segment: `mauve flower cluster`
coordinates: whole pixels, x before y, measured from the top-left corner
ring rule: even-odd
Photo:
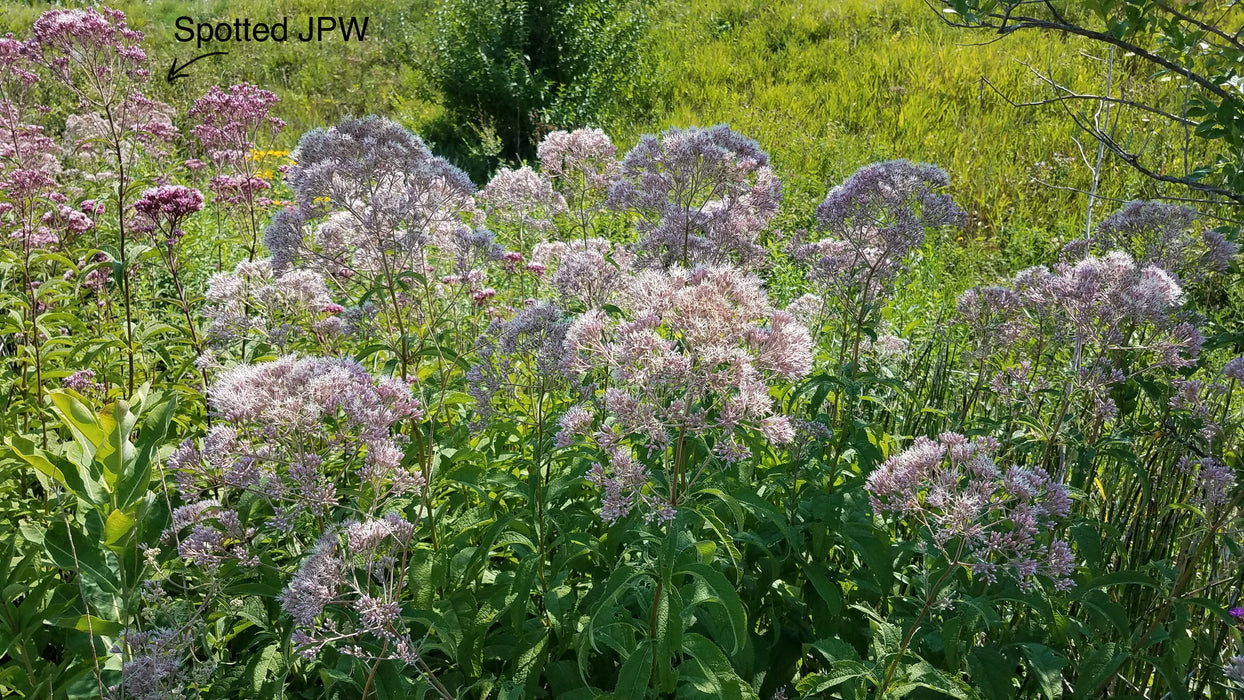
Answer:
[[[269,114],[278,99],[275,94],[247,83],[240,83],[225,89],[213,85],[206,94],[196,101],[186,116],[197,125],[191,129],[210,159],[219,165],[245,166],[252,151],[257,147],[262,136],[273,137],[285,126],[285,122]]]
[[[476,345],[477,362],[468,372],[466,377],[470,385],[470,394],[477,399],[477,419],[483,421],[491,418],[497,405],[508,405],[517,391],[536,388],[553,389],[561,376],[561,365],[564,354],[564,339],[570,323],[564,312],[549,303],[540,301],[519,310],[509,319],[494,319]]]
[[[632,445],[643,450],[649,458],[681,459],[678,443],[689,435],[715,436],[725,444],[739,427],[751,427],[773,443],[788,444],[795,432],[787,416],[776,414],[769,393],[769,382],[798,380],[811,369],[811,341],[806,329],[787,312],[772,309],[757,277],[730,267],[699,268],[689,271],[676,266],[666,270],[648,269],[626,278],[618,296],[621,318],[593,308],[577,317],[566,333],[564,369],[573,376],[596,377],[608,382],[599,410],[610,419],[590,437],[609,456],[610,468],[594,467],[594,478],[605,490],[604,518],[612,520],[625,514],[641,500],[656,508],[658,517],[670,518],[686,484],[673,477],[667,482],[668,496],[653,498],[643,467],[635,459]],[[575,432],[586,429],[591,421],[577,419],[564,423],[559,442],[565,444]],[[590,412],[586,404],[573,414],[581,418]],[[675,463],[674,473],[687,466]]]
[[[164,700],[170,698],[184,698],[189,679],[182,664],[192,644],[188,627],[163,627],[142,631],[127,631],[121,637],[113,653],[124,652],[120,684],[109,689],[113,697],[140,700]]]
[[[390,656],[413,664],[417,656],[417,645],[404,630],[399,600],[404,584],[404,563],[406,551],[414,532],[414,525],[394,512],[383,516],[345,522],[341,529],[326,532],[306,556],[278,599],[283,609],[297,624],[292,640],[303,657],[313,658],[327,645],[360,640],[366,635],[391,645]],[[334,607],[353,611],[357,624],[341,626],[337,618],[324,615]],[[344,654],[366,656],[356,644],[340,648]]]
[[[1237,482],[1234,471],[1212,457],[1192,458],[1185,455],[1177,464],[1178,470],[1185,474],[1194,474],[1195,491],[1191,499],[1192,503],[1206,509],[1223,505],[1229,502]]]
[[[270,182],[262,178],[251,175],[219,175],[212,178],[208,185],[215,196],[215,202],[231,206],[265,206],[272,201],[259,195],[273,187]]]
[[[105,388],[103,384],[95,381],[97,375],[93,370],[87,369],[75,371],[63,380],[63,385],[67,388],[82,394],[95,394],[102,393]]]
[[[910,252],[922,246],[927,228],[962,225],[967,218],[950,197],[937,191],[950,183],[947,174],[934,166],[896,160],[864,166],[830,192],[815,211],[820,230],[830,235],[818,242],[804,242],[804,235],[797,236],[790,249],[791,256],[807,268],[807,278],[821,294],[837,300],[845,310],[848,325],[861,322],[885,294]]]
[[[584,189],[607,190],[619,168],[616,159],[617,149],[607,134],[597,128],[581,128],[573,131],[556,131],[547,135],[538,146],[537,153],[543,174],[555,180],[562,181],[575,192],[580,192]]]
[[[493,226],[512,234],[514,246],[517,250],[525,250],[554,230],[553,217],[566,211],[567,205],[562,195],[554,191],[550,180],[544,175],[536,172],[529,167],[523,167],[517,170],[502,168],[477,195],[478,201],[484,205],[489,221],[501,227]]]
[[[165,540],[174,543],[185,563],[211,571],[228,560],[252,566],[258,563],[258,547],[273,547],[265,557],[302,549],[309,530],[317,542],[302,559],[279,601],[298,626],[297,643],[311,655],[326,642],[356,639],[365,634],[398,643],[398,648],[414,649],[414,645],[398,632],[396,606],[404,574],[398,556],[414,533],[414,525],[389,511],[399,499],[423,487],[422,474],[404,467],[403,443],[392,434],[396,425],[423,415],[407,384],[392,378],[375,378],[352,360],[284,356],[268,363],[237,366],[222,373],[209,391],[209,406],[219,420],[199,448],[187,440],[169,460],[185,505],[175,509]],[[355,608],[362,622],[356,629],[338,628],[336,618],[320,619],[329,604]],[[267,513],[259,516],[253,507],[245,514],[233,505],[253,496],[268,504]],[[337,523],[343,511],[354,513],[350,522]],[[340,536],[347,538],[346,551],[340,551]],[[342,492],[355,494],[347,504]]]
[[[146,190],[133,206],[138,215],[136,229],[151,232],[159,230],[166,236],[167,244],[171,246],[184,234],[179,227],[187,217],[203,208],[203,196],[198,190],[179,185],[162,185]]]
[[[639,215],[640,250],[645,260],[667,267],[676,263],[685,267],[728,264],[757,265],[764,260],[764,249],[755,241],[779,210],[781,185],[768,163],[768,157],[755,142],[730,130],[725,124],[708,128],[669,129],[658,138],[647,134],[622,160],[619,174],[611,186],[607,202],[610,208]]]
[[[283,351],[304,347],[330,354],[348,329],[343,317],[347,309],[333,302],[325,278],[314,270],[294,269],[274,277],[269,258],[251,262],[241,261],[233,271],[214,274],[209,281],[204,312],[207,321],[206,336],[218,350],[245,339],[258,340],[272,344]]]
[[[0,38],[0,84],[5,85],[5,95],[11,95],[16,90],[23,88],[27,90],[39,82],[39,75],[33,70],[37,52],[33,45],[16,39],[11,32]]]
[[[616,146],[601,129],[581,128],[573,131],[556,131],[549,134],[542,140],[537,149],[543,175],[551,179],[558,190],[564,197],[568,216],[584,241],[590,237],[594,219],[598,215],[619,168]]]
[[[1184,293],[1178,283],[1162,269],[1154,265],[1140,266],[1124,251],[1112,251],[1102,257],[1088,257],[1073,264],[1060,262],[1052,270],[1040,265],[1020,272],[1008,288],[989,287],[970,290],[961,295],[958,305],[960,319],[968,325],[985,353],[1015,350],[1017,341],[1040,341],[1048,333],[1056,343],[1071,348],[1073,368],[1082,369],[1091,351],[1094,355],[1125,344],[1134,350],[1145,349],[1157,355],[1159,365],[1176,368],[1194,365],[1199,354],[1201,336],[1191,324],[1173,322]]]
[[[533,251],[530,269],[535,269],[547,276],[552,287],[558,292],[561,304],[567,308],[577,305],[587,309],[598,308],[611,301],[632,273],[634,256],[624,247],[601,238],[592,238],[585,241],[539,243]]]
[[[1226,678],[1240,684],[1244,685],[1244,655],[1236,655],[1231,657],[1223,668],[1223,672]]]
[[[969,565],[975,577],[993,583],[1005,572],[1026,590],[1035,586],[1038,576],[1050,577],[1059,591],[1073,586],[1074,561],[1069,543],[1054,536],[1054,525],[1069,513],[1070,503],[1065,487],[1053,481],[1043,470],[1012,466],[1000,468],[993,459],[998,443],[991,438],[969,438],[956,433],[944,433],[936,440],[920,436],[906,450],[890,458],[869,475],[866,485],[875,514],[889,512],[910,520],[927,532],[933,544],[952,566]]]
[[[389,432],[396,423],[423,415],[407,384],[393,378],[375,378],[354,362],[340,359],[284,356],[269,363],[236,366],[220,375],[209,391],[209,406],[222,422],[221,432],[212,434],[202,451],[187,443],[174,456],[173,465],[182,476],[178,480],[187,502],[195,502],[195,494],[224,485],[255,490],[274,506],[274,514],[268,524],[281,528],[303,512],[324,515],[338,505],[337,485],[356,479],[380,496],[403,494],[416,486],[421,477],[402,466],[402,451]]]
[[[23,248],[30,249],[54,245],[61,240],[57,230],[69,230],[76,220],[60,216],[59,212],[67,198],[57,190],[56,176],[60,173],[60,149],[37,122],[42,119],[45,111],[41,105],[28,103],[38,76],[32,70],[32,47],[8,35],[0,39],[0,191],[7,201],[0,202],[0,222],[7,231],[7,238],[19,241]],[[70,227],[60,225],[60,218]]]
[[[61,82],[71,86],[83,81],[106,95],[108,91],[123,88],[126,82],[123,77],[137,82],[149,76],[145,67],[147,56],[140,45],[144,37],[143,33],[129,28],[123,12],[107,8],[90,8],[83,10],[55,10],[44,12],[32,26],[33,42],[37,47],[44,62]],[[75,73],[86,72],[88,77],[81,79]]]
[[[1231,379],[1238,381],[1244,381],[1244,356],[1238,356],[1227,362],[1224,366],[1222,372],[1225,377]]]
[[[1226,270],[1237,251],[1236,246],[1225,239],[1220,232],[1196,228],[1198,213],[1191,208],[1157,201],[1133,201],[1102,221],[1092,237],[1071,242],[1064,249],[1065,254],[1077,258],[1089,254],[1103,254],[1112,250],[1124,250],[1133,255],[1140,265],[1156,265],[1184,284],[1198,283],[1209,274]]]
[[[390,287],[395,276],[412,271],[431,279],[450,274],[467,275],[477,270],[480,263],[500,258],[500,249],[494,245],[489,234],[472,226],[478,218],[473,196],[474,187],[466,175],[443,159],[434,156],[419,138],[397,124],[375,117],[347,121],[328,130],[315,130],[304,135],[292,157],[296,162],[286,176],[297,197],[298,207],[281,212],[269,226],[265,239],[277,271],[296,265],[312,267],[333,278],[361,277],[356,282],[366,288],[379,279]]]

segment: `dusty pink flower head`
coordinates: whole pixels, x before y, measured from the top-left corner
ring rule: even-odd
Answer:
[[[19,41],[10,33],[0,38],[0,84],[4,84],[29,88],[39,81],[39,75],[32,70],[33,57],[37,56],[37,49],[27,42]]]
[[[582,180],[591,188],[602,189],[607,187],[618,166],[616,159],[617,149],[611,140],[602,130],[593,128],[582,128],[572,131],[556,131],[547,135],[536,148],[543,173],[551,178]]]
[[[624,247],[601,238],[591,238],[584,241],[557,241],[538,244],[532,252],[532,262],[540,275],[553,268],[550,283],[560,294],[564,306],[576,302],[587,308],[595,308],[609,302],[621,288],[627,275],[631,272],[633,257]],[[532,266],[528,266],[529,270],[535,271]]]
[[[669,129],[659,137],[646,135],[623,159],[620,174],[611,187],[607,202],[614,210],[636,213],[640,218],[641,248],[647,258],[667,267],[677,262],[685,266],[733,263],[749,266],[760,263],[766,254],[755,239],[778,212],[782,188],[768,161],[768,156],[756,143],[722,124],[709,128]]]
[[[1182,284],[1198,283],[1210,273],[1224,271],[1237,252],[1235,245],[1226,240],[1220,232],[1204,229],[1198,225],[1199,214],[1189,207],[1154,201],[1131,201],[1102,221],[1091,238],[1077,240],[1064,247],[1064,255],[1074,258],[1092,254],[1102,255],[1111,250],[1123,250],[1134,256],[1139,264],[1158,266]]]
[[[88,81],[98,85],[113,83],[122,75],[134,79],[144,79],[148,73],[144,67],[147,57],[140,45],[144,37],[143,33],[129,28],[124,13],[112,8],[91,8],[83,10],[53,10],[43,13],[32,26],[33,40],[43,59],[59,80],[71,85],[74,81],[74,71],[81,70],[91,73]]]
[[[1013,466],[1002,468],[993,461],[998,442],[990,438],[969,438],[956,433],[944,433],[935,440],[920,436],[907,449],[885,461],[870,474],[865,484],[875,513],[890,512],[920,525],[951,564],[970,567],[974,575],[987,582],[997,582],[1000,573],[1007,572],[1024,590],[1033,587],[1038,576],[1049,576],[1059,590],[1071,587],[1074,564],[1069,544],[1056,538],[1048,545],[1041,544],[1039,536],[1053,529],[1057,521],[1069,515],[1070,503],[1067,490],[1042,470]]]
[[[186,115],[196,126],[191,130],[204,148],[210,159],[218,163],[240,164],[258,144],[261,136],[272,137],[285,126],[285,122],[270,115],[271,108],[278,100],[276,94],[247,83],[241,83],[225,89],[213,85],[205,95],[197,100]]]
[[[1223,368],[1223,375],[1228,378],[1238,381],[1244,382],[1244,356],[1238,356],[1227,362]]]
[[[167,237],[166,242],[171,246],[182,234],[179,226],[187,217],[203,208],[203,195],[197,190],[178,185],[163,185],[146,190],[138,201],[133,206],[138,215],[137,228],[148,231],[161,230]]]
[[[522,232],[529,231],[541,236],[553,229],[552,217],[566,211],[566,202],[562,195],[553,191],[552,184],[547,178],[525,166],[517,170],[501,169],[485,187],[477,193],[478,199],[484,204],[486,213],[491,220],[515,231],[516,244],[521,247],[531,240],[532,236],[524,236]]]
[[[171,219],[178,220],[203,209],[203,195],[197,190],[179,185],[162,185],[145,191],[142,196],[134,205],[135,209],[153,219]]]

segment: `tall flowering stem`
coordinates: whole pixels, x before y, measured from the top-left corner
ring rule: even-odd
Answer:
[[[545,512],[545,490],[553,465],[549,443],[554,447],[565,447],[572,442],[567,435],[560,434],[551,442],[545,429],[550,417],[558,411],[559,398],[568,383],[561,368],[569,319],[562,310],[547,302],[539,301],[515,312],[511,318],[495,318],[476,348],[478,362],[467,374],[481,423],[496,417],[497,408],[518,406],[525,418],[526,440],[533,446],[528,478],[539,552],[538,573],[542,589],[547,593],[548,583],[545,573],[547,556],[548,523]],[[519,418],[513,412],[506,416],[507,421]]]
[[[518,252],[527,252],[534,245],[554,230],[553,218],[567,210],[567,205],[563,196],[553,190],[552,183],[543,175],[526,166],[517,170],[501,169],[486,186],[479,191],[477,198],[485,207],[485,211],[494,229],[500,228],[512,233],[512,240],[505,241]]]
[[[815,211],[820,230],[829,235],[818,242],[796,241],[791,251],[794,258],[807,267],[807,279],[822,296],[835,302],[841,311],[840,363],[845,362],[849,351],[853,378],[857,370],[860,348],[865,326],[878,311],[896,277],[906,263],[909,255],[923,244],[927,229],[962,224],[967,217],[949,196],[938,191],[950,184],[946,173],[934,166],[898,160],[866,165],[829,193]]]
[[[271,175],[258,169],[261,149],[270,144],[285,125],[284,121],[271,115],[271,109],[279,99],[274,93],[246,83],[241,83],[225,88],[214,86],[194,103],[187,116],[195,125],[191,130],[217,171],[210,184],[217,206],[224,209],[248,237],[247,261],[255,261],[260,232],[259,211],[273,201],[262,194],[271,188]]]
[[[1191,208],[1158,201],[1132,201],[1099,223],[1094,235],[1067,245],[1063,251],[1068,257],[1076,259],[1091,255],[1100,256],[1114,250],[1121,250],[1133,256],[1138,264],[1155,266],[1164,270],[1183,285],[1196,284],[1214,273],[1225,271],[1238,252],[1236,246],[1216,231],[1199,227],[1198,213]]]
[[[993,584],[1002,576],[1013,578],[1024,591],[1036,587],[1039,577],[1050,577],[1060,591],[1075,585],[1070,576],[1075,567],[1069,543],[1053,536],[1054,526],[1069,513],[1070,501],[1065,487],[1052,481],[1044,471],[1014,466],[1000,468],[993,459],[998,443],[991,438],[968,438],[956,433],[943,433],[937,440],[921,437],[901,453],[889,459],[868,477],[866,484],[874,514],[892,513],[917,526],[948,565],[945,571],[927,592],[919,614],[909,629],[878,690],[878,698],[884,695],[904,654],[952,572],[966,567],[977,580]]]
[[[1097,437],[1119,412],[1110,391],[1132,377],[1158,375],[1196,365],[1202,340],[1195,326],[1178,318],[1185,292],[1173,277],[1157,265],[1137,263],[1127,252],[1116,250],[1101,256],[1088,256],[1074,263],[1062,262],[1050,268],[1040,266],[1021,271],[1008,286],[970,289],[958,299],[959,318],[974,339],[978,370],[976,395],[990,364],[999,372],[989,384],[994,394],[1006,401],[1024,398],[1039,400],[1027,387],[1064,386],[1063,395],[1049,421],[1044,464],[1048,465],[1061,447],[1060,434],[1069,419],[1084,414],[1087,434]]]
[[[35,46],[8,35],[0,39],[0,197],[0,224],[10,231],[5,242],[17,244],[21,275],[20,284],[24,294],[23,324],[35,374],[35,404],[30,412],[39,424],[44,448],[48,441],[42,418],[43,402],[42,372],[43,364],[42,338],[38,320],[47,305],[40,299],[39,289],[43,281],[39,279],[38,258],[44,250],[62,244],[63,240],[90,229],[94,225],[90,217],[66,205],[67,197],[59,191],[55,177],[60,171],[59,157],[61,150],[38,124],[46,109],[29,98],[40,78],[35,71],[38,54]],[[23,392],[29,391],[28,373],[23,370],[21,381]]]
[[[288,181],[297,196],[297,207],[283,211],[270,223],[265,238],[275,272],[298,267],[320,271],[331,286],[352,300],[374,299],[373,306],[359,309],[376,321],[394,355],[400,375],[418,383],[435,382],[436,403],[428,409],[429,422],[426,437],[417,425],[410,428],[419,445],[425,482],[431,483],[430,471],[435,449],[435,429],[456,363],[450,358],[481,330],[478,318],[493,307],[496,290],[487,284],[489,267],[502,258],[502,250],[482,227],[473,196],[474,187],[465,173],[433,154],[421,140],[398,124],[376,117],[347,120],[333,128],[305,133],[293,157],[297,164],[288,171]],[[430,373],[421,372],[418,364],[431,355],[436,365]],[[431,498],[425,487],[423,497],[427,506]],[[429,526],[435,534],[435,522],[429,515]]]
[[[537,149],[542,174],[551,179],[564,198],[567,216],[585,244],[593,234],[593,222],[602,210],[607,195],[618,172],[617,149],[610,138],[600,129],[583,128],[572,131],[556,131],[549,134],[542,140]]]
[[[84,10],[52,10],[40,16],[32,28],[33,43],[43,65],[78,98],[81,106],[100,113],[104,126],[102,137],[113,158],[117,170],[116,211],[119,236],[117,258],[122,270],[121,283],[126,319],[127,384],[130,395],[134,392],[136,347],[134,343],[132,298],[128,265],[127,196],[132,183],[130,171],[134,165],[133,142],[141,140],[171,140],[177,132],[168,119],[166,106],[144,96],[139,89],[149,76],[146,66],[147,56],[141,46],[144,33],[129,28],[124,13],[108,8],[91,8]]]
[[[405,440],[394,432],[404,421],[421,418],[422,408],[404,381],[374,377],[352,360],[283,356],[269,363],[237,366],[222,373],[211,389],[209,402],[219,421],[199,447],[187,440],[169,459],[183,504],[174,511],[164,538],[188,569],[210,579],[226,564],[236,565],[238,575],[253,567],[276,565],[285,581],[278,601],[292,623],[292,639],[302,656],[313,659],[329,644],[370,664],[384,657],[419,666],[419,650],[400,615],[409,585],[407,563],[416,525],[405,516],[409,496],[422,488],[422,476],[402,465]],[[247,506],[257,499],[261,508]]]
[[[145,191],[133,206],[137,216],[136,228],[153,236],[156,248],[172,279],[180,308],[186,321],[187,333],[197,354],[202,354],[205,348],[199,337],[182,282],[178,257],[179,242],[185,233],[181,228],[186,219],[203,208],[203,195],[197,190],[178,185],[162,185]],[[200,368],[204,391],[207,387],[206,369]]]

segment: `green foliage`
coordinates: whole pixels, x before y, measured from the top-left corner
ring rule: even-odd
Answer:
[[[649,0],[615,2],[608,0],[442,0],[431,23],[433,37],[425,63],[447,110],[441,122],[430,124],[430,136],[451,157],[479,175],[494,169],[499,158],[510,161],[534,159],[537,141],[554,128],[613,124],[630,116],[646,114],[655,77],[650,70],[647,28],[654,9]]]

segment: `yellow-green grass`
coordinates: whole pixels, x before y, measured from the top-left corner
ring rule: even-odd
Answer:
[[[950,172],[955,197],[973,218],[965,237],[990,248],[1004,247],[1008,268],[1047,260],[1054,245],[1084,230],[1087,195],[1066,188],[1089,190],[1097,143],[1077,128],[1062,106],[1016,108],[987,84],[1018,101],[1047,98],[1052,95],[1027,66],[1039,69],[1079,93],[1100,92],[1105,88],[1107,51],[1100,45],[1047,33],[1021,33],[981,46],[995,37],[950,28],[921,0],[704,0],[687,4],[671,3],[654,31],[666,87],[661,113],[621,129],[629,137],[666,127],[726,122],[759,141],[771,154],[786,183],[790,225],[802,224],[825,191],[867,162],[897,158],[935,163]],[[1115,127],[1120,141],[1137,146],[1146,138],[1145,159],[1182,175],[1182,132],[1143,120],[1131,109]],[[1114,71],[1114,87],[1124,86],[1130,98],[1159,99],[1177,113],[1180,99],[1175,83],[1152,78],[1148,64],[1118,54]],[[1154,184],[1107,154],[1099,193],[1119,199],[1152,197]],[[1097,204],[1095,221],[1119,206],[1109,201]],[[1069,105],[1080,112],[1094,108],[1096,102]]]

